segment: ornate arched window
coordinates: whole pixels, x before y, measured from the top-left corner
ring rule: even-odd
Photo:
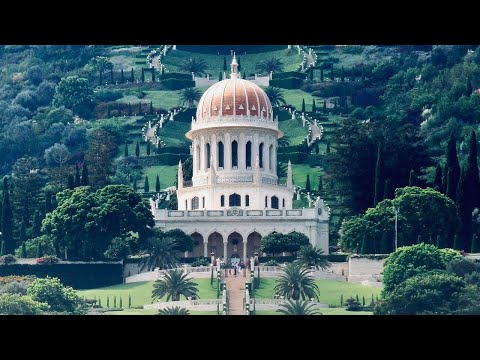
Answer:
[[[271,199],[271,208],[276,209],[280,208],[279,207],[279,201],[278,197],[274,196]]]
[[[252,165],[252,161],[251,156],[252,158],[252,153],[251,148],[252,150],[252,145],[251,141],[248,141],[246,144],[246,167],[251,167]]]
[[[238,145],[237,141],[234,140],[231,145],[231,155],[232,167],[238,167]]]
[[[223,195],[221,195],[220,202],[220,206],[223,207],[225,206],[225,196]]]
[[[229,206],[241,206],[241,196],[238,194],[234,193],[229,196]]]
[[[224,146],[222,141],[218,142],[218,166],[219,168],[223,168],[224,166]]]
[[[269,170],[271,170],[273,165],[273,158],[272,160],[273,154],[273,145],[270,145],[269,148]]]
[[[191,209],[194,210],[198,209],[199,207],[199,199],[198,197],[194,197],[193,199],[192,197],[191,204]]]
[[[262,168],[263,168],[263,153],[264,145],[262,142],[259,146],[259,167]]]
[[[211,148],[209,143],[207,143],[206,146],[206,160],[207,168],[210,168],[210,162]]]
[[[245,198],[245,205],[246,207],[250,206],[249,201],[249,195],[246,195]]]

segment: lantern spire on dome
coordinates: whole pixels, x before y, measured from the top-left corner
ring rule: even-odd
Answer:
[[[231,73],[230,77],[233,78],[238,78],[238,64],[235,55],[235,51],[233,54],[233,57],[231,65]]]

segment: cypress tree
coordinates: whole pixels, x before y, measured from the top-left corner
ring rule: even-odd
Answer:
[[[371,304],[369,305],[374,306],[375,302],[374,301],[374,296],[372,293],[371,298]]]
[[[114,296],[113,305],[114,308],[118,307],[117,306],[116,296]]]
[[[152,68],[152,82],[155,82],[156,79],[155,70],[156,69]]]
[[[83,186],[87,186],[89,185],[89,181],[88,168],[86,163],[84,163],[82,167],[82,171],[81,184]]]
[[[471,247],[471,243],[467,239],[471,239],[472,233],[472,213],[473,207],[471,210],[471,194],[467,192],[467,183],[466,172],[462,167],[460,174],[460,179],[458,183],[456,198],[456,202],[459,216],[460,220],[460,227],[458,231],[459,236],[462,249],[467,251]]]
[[[416,186],[416,175],[414,170],[412,169],[410,170],[409,181],[409,186]]]
[[[45,196],[45,213],[49,213],[50,212],[53,210],[52,201],[52,195],[50,191],[46,191]]]
[[[383,232],[379,249],[379,252],[382,254],[387,254],[391,252],[392,246],[391,248],[391,243],[386,232]]]
[[[27,258],[27,255],[26,246],[25,242],[22,242],[21,253],[21,258]]]
[[[74,182],[75,187],[81,186],[81,179],[80,172],[80,168],[78,163],[76,163],[75,168],[75,184]]]
[[[141,116],[142,112],[142,105],[141,101],[138,105],[138,116]]]
[[[164,73],[165,73],[164,69],[165,69],[163,65],[161,69],[161,74],[163,78]]]
[[[318,140],[315,144],[315,153],[318,154],[319,154],[320,151],[319,148]]]
[[[383,196],[383,200],[388,199],[390,199],[391,193],[391,181],[390,179],[386,179],[384,183],[384,189]]]
[[[123,83],[125,82],[124,73],[123,67],[121,70],[121,78],[120,82]]]
[[[415,243],[419,244],[422,243],[422,238],[420,234],[418,234],[417,237],[417,242]]]
[[[219,76],[218,80],[221,81],[222,81],[222,72],[219,72]]]
[[[305,113],[305,101],[303,97],[302,102],[302,111],[301,109],[302,113]]]
[[[224,55],[223,67],[223,71],[226,71],[227,69],[227,63],[226,58]]]
[[[101,309],[102,305],[101,302],[101,298],[99,297],[98,301],[98,305]]]
[[[312,113],[316,113],[316,108],[315,99],[313,99],[312,106]]]
[[[454,241],[453,248],[456,250],[462,250],[462,245],[464,244],[462,244],[459,236],[457,235],[459,234],[455,234],[454,237]]]
[[[359,302],[359,297],[357,293],[356,297],[356,301]]]
[[[440,164],[438,164],[436,168],[436,170],[434,182],[434,188],[438,191],[442,193],[445,191],[443,191],[442,180],[442,168]]]
[[[107,118],[110,118],[111,117],[111,113],[110,106],[108,103],[107,108]]]
[[[68,174],[67,181],[67,188],[71,190],[75,189],[74,178],[73,174]]]
[[[480,252],[480,248],[478,239],[477,234],[473,234],[472,238],[471,251],[469,252],[474,253],[478,253]]]
[[[365,306],[366,305],[365,296],[362,296],[362,305]]]
[[[22,244],[27,240],[26,231],[26,226],[25,219],[23,219],[20,226],[18,243],[21,244]]]
[[[40,241],[39,241],[37,246],[37,250],[36,257],[39,258],[43,257],[43,251],[42,246]]]
[[[122,297],[120,297],[119,302],[119,307],[122,308],[123,308],[123,304]]]
[[[128,116],[132,116],[132,108],[131,103],[128,103]]]
[[[309,79],[312,80],[313,80],[314,71],[312,66],[311,68],[310,66],[309,73]]]
[[[147,193],[149,192],[149,185],[148,176],[145,177],[144,188],[144,192]]]
[[[342,65],[341,70],[341,81],[344,82],[345,80],[344,72],[344,68]]]
[[[13,213],[11,206],[10,199],[10,192],[7,177],[5,177],[3,183],[3,196],[2,207],[1,226],[1,230],[2,234],[1,239],[2,239],[4,248],[3,255],[9,254],[13,254],[15,249],[15,241],[13,237],[13,230],[14,226]]]
[[[341,294],[340,301],[340,305],[343,306],[344,301],[343,294]]]
[[[311,186],[310,181],[309,174],[307,174],[305,189],[308,192],[312,191],[311,190]]]
[[[157,193],[160,192],[160,182],[159,175],[156,176],[156,181],[155,188]]]
[[[319,192],[323,190],[323,179],[321,175],[319,177],[318,190]]]
[[[325,115],[327,112],[327,103],[325,99],[323,102],[323,111]]]
[[[131,71],[131,79],[130,79],[133,84],[134,81],[134,70],[132,66]]]
[[[326,154],[330,154],[330,143],[328,140],[326,143]]]
[[[40,237],[41,233],[42,218],[39,210],[37,209],[34,213],[32,224],[32,231],[31,229],[32,234],[32,238]]]
[[[133,184],[133,188],[136,192],[138,190],[137,179],[134,179]]]
[[[110,76],[111,84],[115,83],[114,82],[113,67],[110,69]]]
[[[144,69],[142,66],[141,76],[141,80],[143,84],[145,80]]]
[[[381,186],[384,180],[383,181],[382,167],[381,146],[382,145],[378,144],[377,151],[377,158],[375,172],[375,179],[374,198],[374,202],[373,206],[375,207],[381,200],[382,189]]]
[[[446,248],[447,246],[445,237],[439,234],[438,233],[436,240],[436,247],[439,248]]]
[[[332,64],[331,69],[330,77],[333,82],[334,80],[334,67]]]
[[[321,72],[320,79],[322,83],[324,80],[324,70],[325,69],[321,68]]]
[[[246,79],[246,74],[244,70],[243,75],[243,79]]]
[[[364,66],[362,66],[361,70],[361,74],[362,82],[366,81],[365,80],[365,75]]]
[[[131,299],[131,295],[129,293],[128,304],[128,308],[131,308],[132,303]]]
[[[124,157],[128,157],[128,145],[126,141],[124,148]]]
[[[448,142],[447,151],[446,168],[447,172],[447,176],[446,195],[455,202],[456,198],[456,193],[460,176],[460,168],[456,148],[456,142],[452,131],[450,138]]]
[[[365,236],[364,238],[363,236],[361,247],[361,253],[364,254],[370,254],[372,253],[371,248],[371,243],[369,238]]]
[[[136,157],[139,157],[140,155],[140,146],[138,141],[137,139],[135,150]]]
[[[147,156],[149,156],[151,152],[151,145],[150,140],[147,140],[147,144],[146,149]]]
[[[241,70],[241,60],[239,56],[237,60],[238,66],[238,72],[242,71]]]
[[[151,100],[150,105],[149,111],[150,109],[150,115],[153,115],[154,111],[153,107],[153,103]]]
[[[109,303],[109,298],[107,295],[107,308],[109,308],[110,302]]]

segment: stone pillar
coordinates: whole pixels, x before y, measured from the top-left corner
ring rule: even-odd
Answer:
[[[227,258],[228,260],[227,254],[228,256],[227,251],[227,246],[228,242],[224,242],[223,245],[224,243],[224,260],[226,264],[227,262]]]
[[[205,140],[204,136],[202,136],[200,142],[200,169],[201,173],[205,173],[206,171],[206,161]]]
[[[247,259],[247,239],[244,239],[243,242],[243,261],[245,262]]]
[[[242,132],[239,137],[238,144],[238,169],[241,170],[245,170],[246,168],[246,161],[245,156],[246,158],[246,154],[245,143],[246,145],[245,136],[243,132]]]
[[[214,166],[216,170],[217,169],[218,161],[218,156],[217,139],[215,134],[212,134],[210,138],[210,152],[212,157],[213,155],[213,160],[211,160],[211,166]]]
[[[194,176],[197,175],[198,171],[198,160],[197,147],[198,143],[196,138],[194,138],[193,141],[192,145],[193,147],[193,174]]]
[[[228,132],[226,132],[224,138],[225,138],[224,149],[224,170],[231,170],[232,166],[231,157],[231,140],[230,133]]]
[[[208,239],[206,239],[203,244],[204,246],[204,257],[207,257],[208,255]]]

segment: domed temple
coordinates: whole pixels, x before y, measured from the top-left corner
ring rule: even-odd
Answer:
[[[191,235],[195,242],[194,251],[184,255],[190,257],[208,256],[213,252],[215,256],[227,259],[245,259],[258,252],[261,238],[274,231],[285,233],[296,231],[306,234],[312,245],[322,249],[328,254],[329,213],[322,200],[318,197],[313,208],[292,209],[293,191],[291,165],[289,161],[286,185],[279,185],[277,173],[277,140],[284,135],[278,128],[278,119],[274,118],[272,106],[265,92],[257,85],[239,77],[235,55],[232,62],[230,78],[213,84],[202,96],[198,104],[196,119],[192,119],[191,129],[185,136],[192,141],[193,157],[193,175],[191,183],[184,182],[181,163],[178,168],[178,210],[153,209],[156,225],[165,231],[178,228]]]

